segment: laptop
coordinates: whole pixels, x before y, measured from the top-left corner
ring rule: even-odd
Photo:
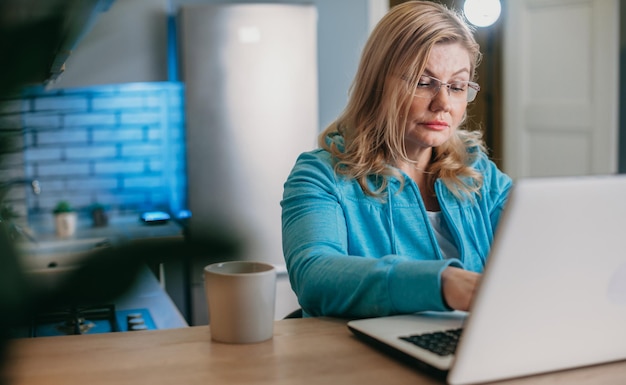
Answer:
[[[488,262],[470,312],[430,312],[349,321],[348,327],[357,337],[400,359],[447,380],[451,384],[468,384],[500,380],[626,359],[626,176],[606,176],[562,177],[521,179],[515,182],[495,236]],[[440,352],[434,353],[420,346],[430,347],[422,341],[443,330],[447,332],[434,339],[459,340],[455,350],[439,347]]]

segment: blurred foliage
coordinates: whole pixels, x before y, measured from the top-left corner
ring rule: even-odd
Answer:
[[[65,201],[61,201],[59,202],[58,202],[53,211],[53,214],[74,212],[75,211],[71,204],[69,202]]]
[[[0,315],[0,384],[6,383],[1,368],[11,328],[26,324],[36,313],[69,305],[109,303],[127,291],[133,284],[141,268],[146,264],[162,263],[172,259],[180,260],[198,255],[209,256],[214,255],[219,259],[233,259],[239,254],[241,242],[231,234],[226,234],[218,226],[205,232],[213,236],[205,239],[169,239],[151,242],[131,242],[95,251],[78,266],[58,287],[51,291],[39,289],[21,266],[14,242],[10,234],[9,219],[17,215],[9,205],[3,205],[0,210],[3,219],[0,223]],[[8,16],[13,9],[7,8],[7,3],[25,5],[30,2],[7,2],[0,0],[0,90],[0,205],[12,181],[3,180],[3,165],[8,155],[21,151],[13,139],[22,134],[21,128],[13,123],[16,119],[7,119],[8,102],[18,96],[23,87],[39,83],[47,79],[58,43],[63,37],[64,28],[62,14],[63,9],[29,23],[13,23]],[[62,7],[64,0],[59,0],[55,3]],[[21,8],[24,13],[30,10]],[[65,4],[73,3],[69,0]]]
[[[17,218],[20,216],[14,209],[12,205],[3,203],[4,204],[0,204],[0,222],[7,222]],[[1,202],[1,197],[0,200]]]

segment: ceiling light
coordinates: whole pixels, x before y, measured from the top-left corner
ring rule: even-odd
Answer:
[[[478,27],[486,27],[491,25],[496,22],[500,15],[501,9],[501,5],[499,0],[466,0],[464,4],[464,12],[466,17],[470,23]]]

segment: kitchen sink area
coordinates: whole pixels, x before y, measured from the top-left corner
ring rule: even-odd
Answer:
[[[24,270],[27,275],[32,278],[32,283],[39,286],[43,289],[52,289],[62,281],[67,274],[77,269],[80,263],[90,256],[90,254],[97,250],[112,246],[112,241],[107,237],[97,237],[93,238],[69,239],[48,240],[37,242],[18,243],[17,247],[17,251]]]
[[[110,244],[110,240],[105,237],[97,237],[93,238],[85,238],[75,239],[71,238],[67,239],[60,238],[55,240],[48,240],[40,242],[22,242],[17,245],[19,252],[25,255],[36,255],[57,254],[78,253],[87,252],[100,247],[105,247]]]
[[[98,251],[115,246],[142,241],[159,240],[171,238],[183,239],[181,227],[175,223],[168,223],[157,225],[148,225],[140,221],[138,216],[130,215],[113,217],[109,225],[101,227],[95,227],[86,219],[79,222],[76,233],[69,237],[64,238],[56,235],[53,224],[47,219],[36,221],[32,221],[28,230],[29,238],[25,237],[15,244],[22,265],[26,273],[33,276],[35,284],[53,288],[64,275],[76,269],[92,254]]]

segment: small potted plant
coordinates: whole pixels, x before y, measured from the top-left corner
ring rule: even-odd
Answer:
[[[102,204],[98,203],[94,203],[90,209],[91,216],[93,224],[93,227],[103,227],[107,226],[108,222],[108,216],[106,211],[106,207]]]
[[[62,238],[66,238],[71,236],[75,233],[76,229],[77,219],[77,214],[73,207],[66,201],[60,201],[56,206],[53,211],[55,219],[55,227],[57,236]]]

